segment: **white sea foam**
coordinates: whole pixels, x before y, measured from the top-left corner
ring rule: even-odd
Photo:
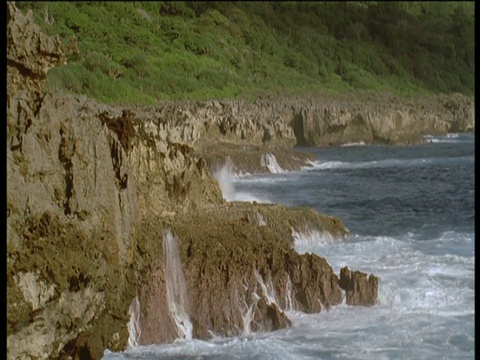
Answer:
[[[267,153],[266,154],[262,154],[261,161],[261,166],[266,167],[267,167],[270,172],[275,174],[279,173],[283,173],[284,171],[279,165],[276,158],[273,154]]]
[[[245,192],[238,191],[235,187],[235,181],[241,177],[234,172],[235,166],[233,162],[230,157],[227,157],[226,162],[221,168],[214,172],[213,176],[217,181],[220,187],[223,196],[226,201],[239,201],[265,203],[271,203],[267,198],[261,197]]]
[[[474,359],[475,332],[474,317],[475,284],[474,279],[475,260],[473,256],[469,257],[448,254],[438,255],[429,255],[415,248],[416,241],[412,233],[401,237],[373,236],[354,236],[347,242],[338,242],[328,246],[315,247],[316,253],[327,259],[337,273],[341,267],[347,265],[352,269],[373,273],[379,277],[379,304],[372,307],[350,306],[343,303],[318,314],[308,314],[292,311],[286,313],[292,322],[292,327],[269,333],[252,334],[250,326],[259,294],[269,293],[272,299],[274,294],[268,290],[268,279],[262,279],[265,289],[257,281],[257,287],[246,301],[239,301],[243,320],[243,336],[226,338],[217,337],[210,341],[192,340],[188,342],[131,348],[123,353],[104,352],[104,360],[125,360],[135,358],[184,358],[191,357],[212,359],[221,358],[247,359],[252,358],[278,359],[282,360],[331,357],[335,355],[347,359],[359,359],[420,358],[424,359],[447,358]],[[450,241],[460,241],[455,234],[448,232],[433,240],[431,246]],[[286,304],[292,304],[291,300],[286,300]]]
[[[260,274],[255,270],[255,275],[258,285],[260,285],[260,289],[261,289],[266,300],[267,304],[274,304],[278,306],[277,298],[275,290],[272,281],[271,277],[269,277],[266,283],[264,281]]]
[[[359,142],[346,143],[340,146],[342,146],[342,147],[359,146],[364,146],[367,144],[363,141],[359,141]]]
[[[464,308],[463,304],[473,304],[475,288],[473,275],[475,263],[473,256],[462,256],[450,254],[430,254],[417,248],[419,240],[414,238],[412,234],[407,234],[401,238],[396,238],[380,236],[374,237],[354,237],[348,242],[337,243],[327,247],[311,245],[305,248],[326,258],[336,273],[345,265],[367,273],[373,273],[380,278],[379,289],[379,305],[401,314],[420,314],[426,316],[434,315],[443,316],[468,316],[474,314],[474,309],[470,307]],[[454,248],[459,240],[451,231],[440,235],[437,239],[428,241],[430,247],[435,247],[449,241]]]
[[[128,345],[130,347],[134,347],[139,345],[138,341],[141,335],[141,330],[140,319],[141,311],[140,302],[137,295],[133,300],[129,308],[129,312],[130,318],[128,325],[129,334]]]
[[[192,339],[192,333],[193,327],[189,317],[189,307],[185,280],[182,265],[180,259],[177,238],[173,236],[170,230],[166,230],[163,235],[163,248],[166,284],[168,306],[177,327],[178,339]]]
[[[441,136],[424,135],[424,139],[428,142],[433,143],[460,143],[464,141],[465,140],[460,139],[460,134],[458,133],[448,133],[448,134]]]
[[[450,133],[446,134],[446,137],[449,138],[458,138],[459,136],[459,134],[457,133]]]
[[[427,163],[431,163],[433,160],[426,158],[415,158],[411,159],[387,159],[375,161],[355,162],[329,161],[323,161],[319,160],[315,161],[310,161],[307,163],[311,166],[306,166],[302,167],[303,170],[312,171],[318,170],[339,169],[350,169],[373,168],[384,168],[404,166],[423,166]],[[452,161],[451,157],[442,159],[441,158],[436,161]]]
[[[435,143],[457,143],[461,142],[461,141],[454,138],[431,138],[433,139],[429,139],[428,142]]]
[[[294,245],[297,251],[302,252],[302,250],[311,246],[323,246],[335,243],[335,237],[327,231],[323,231],[316,229],[308,229],[308,228],[303,231],[297,231],[292,227],[292,235],[294,239]]]
[[[333,161],[329,161],[325,162],[321,161],[314,161],[306,160],[309,165],[301,168],[306,170],[319,169],[325,169],[340,168],[344,168],[352,165],[353,164],[347,162]]]
[[[234,169],[234,165],[230,157],[227,157],[225,164],[214,172],[214,177],[217,181],[219,185],[225,200],[229,201],[233,198],[235,193],[233,184],[233,180],[236,176],[233,170]]]
[[[246,336],[252,334],[251,327],[251,323],[253,319],[256,306],[258,302],[261,298],[257,293],[257,288],[255,283],[255,287],[253,291],[250,295],[250,304],[247,303],[247,299],[242,298],[241,300],[237,294],[237,308],[239,309],[241,316],[243,325],[242,330],[242,334]]]
[[[246,201],[251,202],[255,201],[259,203],[271,203],[268,199],[259,197],[254,195],[247,192],[238,191],[235,187],[235,181],[241,177],[234,172],[235,166],[233,162],[228,155],[224,165],[213,173],[213,177],[217,180],[219,186],[222,191],[223,198],[227,201]]]
[[[337,275],[342,267],[347,266],[351,269],[374,274],[379,278],[379,303],[372,307],[352,306],[342,303],[318,314],[307,314],[290,310],[295,308],[293,295],[288,290],[282,299],[278,286],[276,300],[285,305],[292,324],[290,328],[268,333],[251,333],[251,321],[258,294],[264,296],[262,286],[255,281],[256,290],[243,300],[238,300],[244,323],[239,325],[246,335],[226,338],[217,337],[209,341],[194,340],[169,344],[133,347],[122,353],[113,353],[106,351],[104,359],[113,360],[140,358],[148,359],[161,358],[191,358],[214,359],[224,358],[247,359],[253,358],[272,359],[303,359],[326,358],[361,359],[391,359],[395,358],[416,359],[475,359],[475,235],[473,231],[463,233],[463,224],[452,224],[452,229],[439,234],[433,229],[419,229],[415,223],[409,224],[409,231],[401,235],[386,221],[384,235],[367,235],[371,232],[377,233],[376,227],[368,227],[378,220],[372,216],[371,220],[362,221],[362,231],[368,234],[358,235],[353,234],[345,241],[338,241],[326,245],[318,241],[308,241],[298,242],[295,247],[302,252],[314,253],[325,258]],[[377,165],[369,164],[364,158],[356,157],[364,163],[347,163],[346,167],[356,164],[360,166],[385,166],[402,164],[379,158]],[[428,157],[433,163],[445,163],[447,154],[434,157],[429,156],[438,146],[425,146],[418,149],[420,157],[422,149],[428,148]],[[396,159],[409,166],[426,159]],[[448,140],[475,141],[461,134],[458,138],[444,138]],[[472,155],[461,160],[471,164],[475,160]],[[352,220],[351,229],[358,229],[360,225]],[[268,280],[265,276],[262,280],[268,293]],[[317,175],[322,177],[330,175],[326,171]],[[248,190],[255,188],[255,183],[249,184]],[[473,182],[468,188],[473,196]],[[452,220],[447,217],[442,227]],[[309,191],[298,196],[309,196]],[[256,188],[265,188],[266,182]],[[284,175],[268,176],[273,179]]]
[[[292,180],[292,176],[295,172],[290,172],[288,173],[286,172],[282,174],[277,174],[273,176],[270,174],[266,175],[264,174],[260,175],[256,175],[249,177],[244,177],[240,178],[240,177],[235,178],[235,182],[244,184],[248,183],[259,184],[272,184],[284,182],[288,182]]]

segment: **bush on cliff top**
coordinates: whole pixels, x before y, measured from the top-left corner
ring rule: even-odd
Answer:
[[[474,95],[474,3],[344,2],[133,2],[21,2],[16,4],[22,11],[33,10],[35,21],[50,35],[58,34],[65,43],[75,34],[80,54],[69,55],[68,65],[50,70],[46,83],[50,88],[85,94],[107,103],[127,103],[152,104],[161,99],[250,98],[261,95],[299,95],[318,92],[337,93],[367,91],[390,92],[402,95],[460,92],[469,95]]]

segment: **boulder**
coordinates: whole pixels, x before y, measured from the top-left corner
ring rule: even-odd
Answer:
[[[339,285],[346,293],[346,304],[351,305],[356,305],[371,306],[376,304],[378,300],[378,278],[371,273],[368,277],[367,274],[359,271],[352,271],[347,267],[343,267],[340,271]]]

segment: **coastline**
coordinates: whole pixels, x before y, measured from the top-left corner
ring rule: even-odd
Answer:
[[[420,141],[422,133],[435,135],[453,131],[471,131],[474,127],[474,102],[463,96],[439,97],[435,110],[401,104],[386,108],[380,100],[370,105],[346,100],[344,108],[337,103],[291,100],[246,102],[240,101],[222,101],[170,103],[154,108],[107,106],[82,96],[45,93],[43,87],[48,70],[65,62],[65,54],[58,39],[46,37],[29,16],[24,16],[9,2],[8,10],[7,127],[7,339],[9,359],[27,356],[43,359],[83,355],[99,359],[105,349],[120,351],[126,348],[131,337],[128,326],[132,301],[139,300],[142,335],[134,340],[140,344],[169,342],[180,336],[168,304],[163,243],[168,229],[177,237],[179,253],[183,266],[194,337],[209,338],[209,329],[224,335],[244,332],[246,312],[251,311],[249,330],[272,330],[288,326],[284,303],[272,304],[265,293],[256,294],[257,284],[270,280],[281,298],[287,298],[288,282],[298,311],[322,312],[319,300],[326,309],[342,301],[342,290],[362,293],[365,297],[351,296],[357,305],[371,306],[376,302],[379,280],[372,274],[367,282],[361,272],[351,277],[347,271],[337,275],[323,258],[313,255],[299,255],[292,248],[292,229],[314,228],[341,239],[348,235],[341,220],[317,213],[310,209],[288,209],[282,206],[226,202],[211,171],[229,155],[240,172],[266,172],[268,166],[262,165],[262,154],[273,154],[282,169],[293,169],[309,158],[309,154],[295,153],[295,145],[324,146],[355,142],[400,144]],[[163,336],[157,336],[159,323]]]

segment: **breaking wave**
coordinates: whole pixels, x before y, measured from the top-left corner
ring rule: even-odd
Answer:
[[[468,142],[472,141],[470,136],[468,134],[451,133],[441,136],[426,135],[422,137],[429,143],[459,143]]]
[[[266,198],[257,196],[247,192],[238,191],[235,187],[235,180],[242,177],[235,172],[235,166],[233,162],[230,157],[227,157],[226,162],[221,168],[214,172],[213,176],[217,181],[222,192],[223,197],[227,202],[235,201],[252,202],[254,201],[260,203],[270,203],[271,201]]]
[[[438,158],[433,160],[429,158],[399,159],[387,159],[374,161],[358,162],[328,161],[323,161],[319,160],[315,161],[310,161],[307,163],[311,166],[305,166],[301,168],[304,170],[308,170],[312,171],[317,170],[340,169],[350,169],[373,168],[409,167],[423,166],[434,163],[442,163],[463,162],[468,163],[474,161],[474,156],[462,156],[460,157]]]
[[[261,161],[261,166],[266,167],[267,167],[270,172],[275,174],[279,173],[283,173],[284,171],[279,165],[276,158],[273,154],[268,153],[266,154],[262,154]]]
[[[327,231],[323,231],[316,229],[307,229],[303,231],[297,231],[292,228],[292,235],[294,239],[294,245],[296,250],[301,253],[305,251],[301,251],[306,247],[309,247],[313,245],[318,245],[322,246],[335,243],[336,241],[335,237]]]

